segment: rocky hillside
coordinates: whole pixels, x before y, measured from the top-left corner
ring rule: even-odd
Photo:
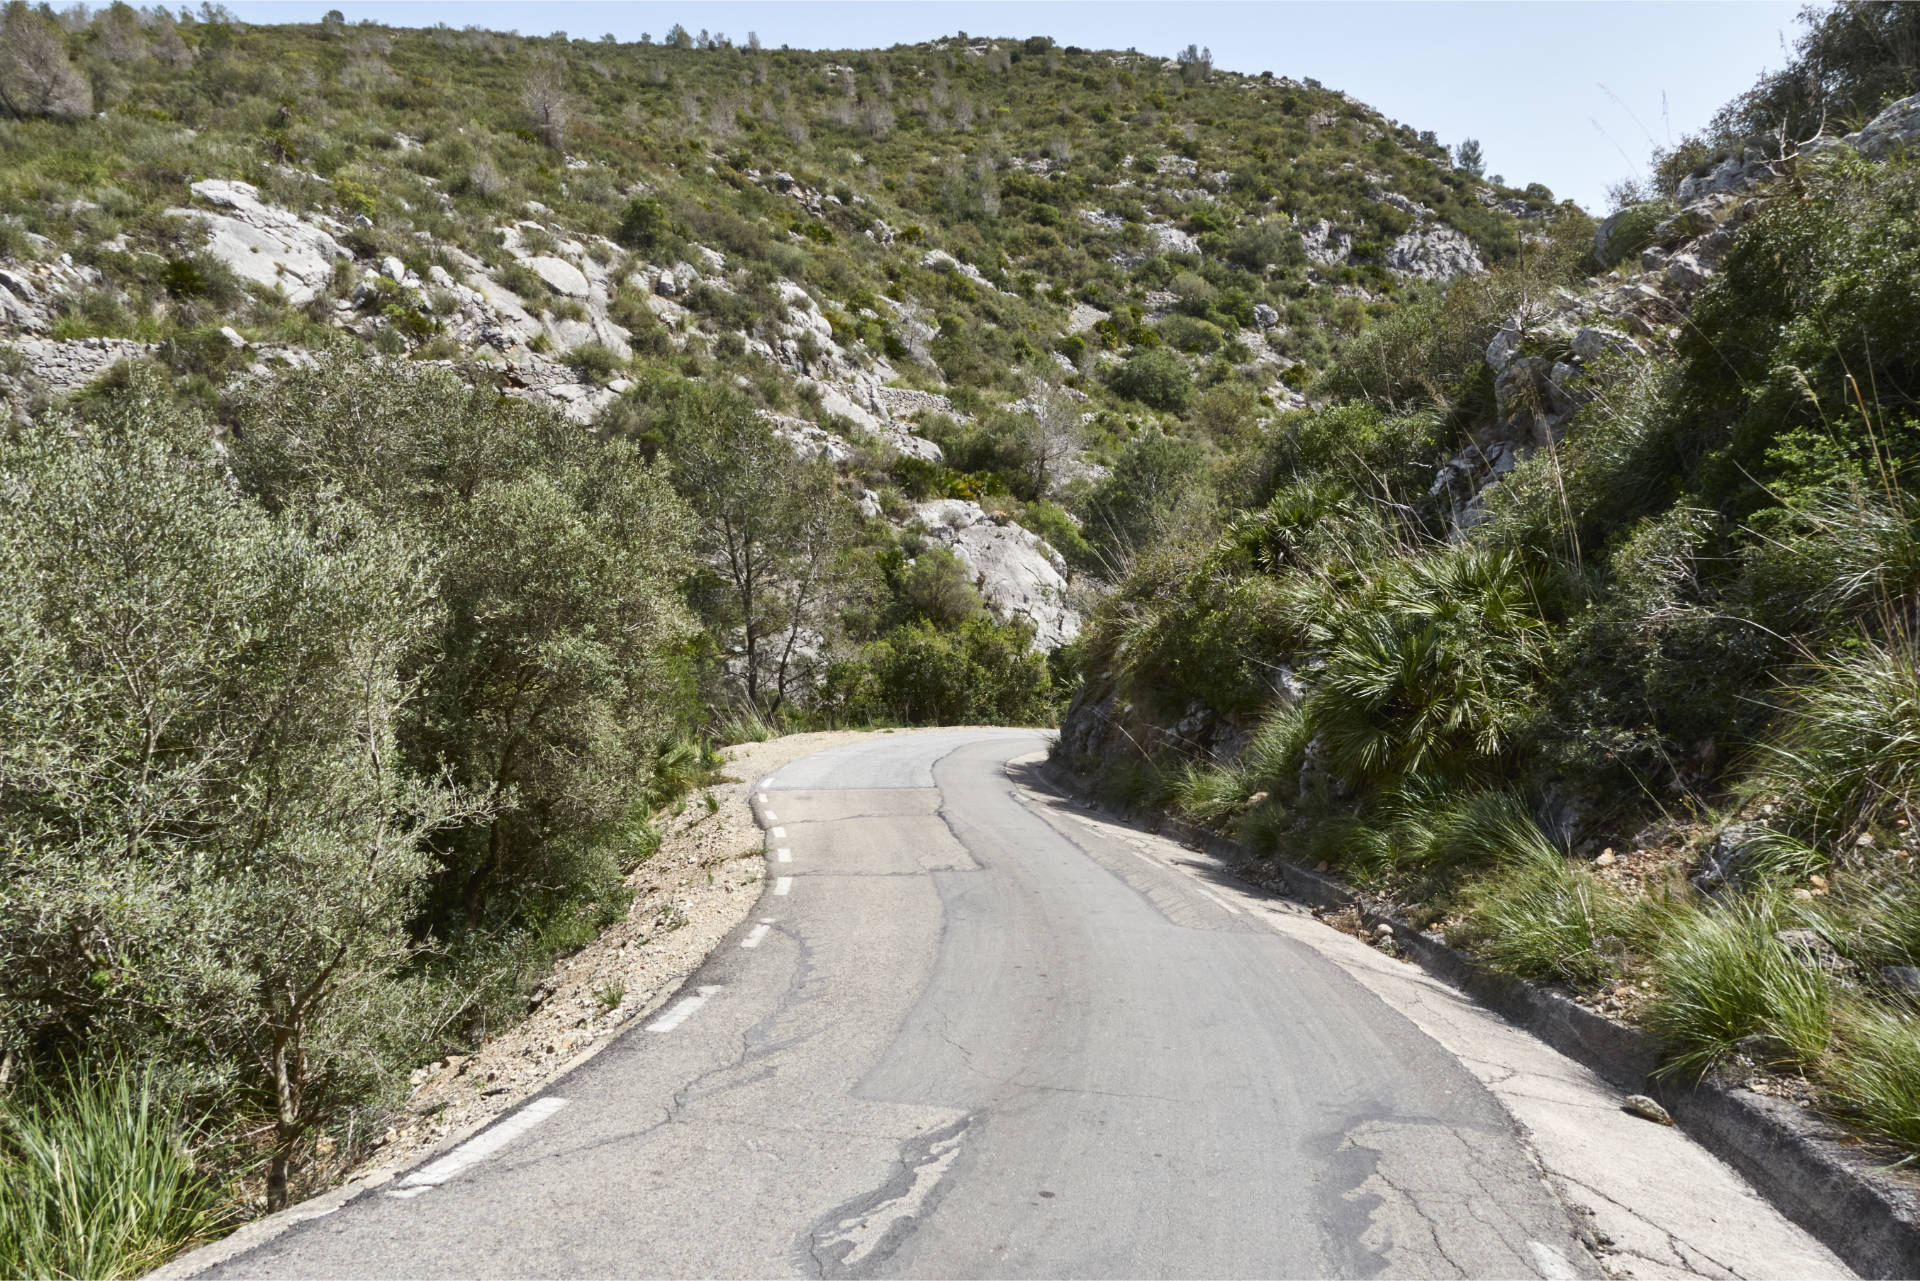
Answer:
[[[349,25],[246,27],[216,7],[191,20],[121,6],[8,20],[16,34],[40,23],[90,101],[0,125],[0,329],[7,398],[25,416],[86,389],[124,360],[159,363],[183,396],[216,411],[233,386],[341,349],[448,368],[556,409],[589,431],[642,434],[663,379],[734,387],[801,456],[827,458],[871,549],[946,547],[965,565],[995,619],[1024,625],[1047,651],[1075,638],[1089,601],[1163,514],[1114,479],[1145,441],[1176,440],[1215,459],[1292,407],[1333,354],[1396,305],[1515,256],[1529,227],[1559,214],[1545,189],[1504,190],[1452,165],[1439,142],[1316,83],[1217,72],[1197,50],[1175,59],[1059,47],[1047,39],[954,39],[881,51],[803,52],[672,32],[658,43]],[[876,636],[829,613],[804,625],[814,675]],[[719,641],[739,660],[738,619]]]
[[[1161,554],[1213,521],[1262,450],[1403,314],[1497,280],[1590,225],[1540,187],[1514,191],[1457,166],[1440,142],[1317,83],[1219,73],[1198,48],[1170,58],[966,36],[891,50],[804,52],[671,30],[658,43],[363,25],[245,26],[223,10],[40,9],[0,7],[0,473],[0,1021],[0,1273],[139,1275],[176,1248],[312,1191],[405,1116],[408,1083],[424,1065],[472,1053],[539,1007],[555,962],[625,919],[637,947],[660,946],[698,904],[650,873],[665,828],[697,826],[726,783],[711,745],[813,727],[956,723],[1051,724],[1080,682],[1087,626]],[[84,1177],[98,1212],[67,1214],[73,1165],[57,1159],[64,1125],[114,1170]],[[625,1000],[609,977],[567,1003],[583,1026]]]
[[[1672,1073],[1718,1072],[1734,1084],[1796,1100],[1906,1159],[1920,1146],[1920,881],[1920,798],[1914,768],[1920,529],[1920,364],[1914,150],[1920,146],[1920,28],[1908,7],[1856,3],[1811,13],[1793,66],[1729,107],[1709,134],[1654,157],[1654,181],[1621,190],[1618,207],[1584,233],[1565,220],[1523,257],[1382,317],[1341,349],[1307,390],[1311,409],[1280,417],[1188,519],[1155,542],[1088,620],[1083,684],[1062,723],[1060,755],[1125,798],[1163,805],[1354,881],[1510,973],[1557,984],[1604,1012],[1643,1023],[1670,1045]]]

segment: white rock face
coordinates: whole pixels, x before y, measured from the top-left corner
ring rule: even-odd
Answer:
[[[169,209],[168,214],[199,219],[211,232],[207,251],[244,279],[282,290],[290,304],[298,305],[313,299],[330,281],[334,260],[352,256],[329,231],[287,210],[264,203],[251,183],[211,178],[190,184],[193,194],[229,212],[215,213],[202,209]]]
[[[30,379],[51,397],[58,398],[79,390],[97,379],[122,360],[136,360],[153,355],[158,351],[157,345],[129,340],[99,337],[61,341],[22,336],[12,343],[14,350],[27,361]],[[0,390],[9,401],[24,402],[29,387],[13,385],[11,380],[0,374]]]
[[[1103,321],[1109,318],[1109,313],[1086,303],[1076,302],[1069,311],[1067,333],[1076,334],[1090,330]]]
[[[1303,245],[1307,258],[1316,265],[1323,267],[1338,266],[1346,261],[1351,251],[1352,241],[1350,234],[1339,230],[1324,218],[1305,225],[1301,230]]]
[[[567,297],[584,299],[589,296],[590,288],[586,275],[578,268],[563,259],[549,256],[531,256],[522,260],[524,265],[535,272],[554,291]]]
[[[1905,149],[1920,141],[1920,95],[1913,95],[1893,102],[1860,131],[1847,136],[1846,141],[1865,154],[1876,157],[1898,149]]]
[[[1384,255],[1384,266],[1397,274],[1431,280],[1445,280],[1462,274],[1481,274],[1485,268],[1469,238],[1449,225],[1435,223],[1413,229],[1399,237]]]
[[[859,373],[844,381],[819,381],[810,383],[819,389],[821,412],[838,415],[889,444],[900,454],[936,463],[945,457],[938,444],[914,434],[908,416],[928,408],[950,413],[951,405],[944,396],[883,385],[873,374]],[[812,380],[801,380],[804,387]]]
[[[925,253],[920,264],[925,268],[939,270],[943,269],[955,271],[967,279],[980,286],[1000,292],[1005,292],[984,277],[977,267],[972,264],[961,262],[945,250],[936,249]]]
[[[1164,252],[1189,253],[1199,253],[1199,248],[1196,237],[1171,224],[1166,223],[1148,224],[1148,229],[1152,234],[1159,249]]]
[[[1048,651],[1076,638],[1082,626],[1081,617],[1067,600],[1066,563],[1035,534],[1014,523],[989,516],[977,503],[948,499],[918,504],[915,516],[933,541],[949,548],[973,573],[978,587],[991,612],[1002,621],[1021,621],[1034,628],[1034,648]]]
[[[855,456],[854,448],[844,439],[804,419],[786,415],[768,413],[764,415],[772,425],[775,433],[793,446],[796,456],[803,459],[823,458],[833,465],[840,466],[852,462]]]

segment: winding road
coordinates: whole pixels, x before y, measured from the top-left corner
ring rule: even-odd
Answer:
[[[971,730],[875,736],[785,765],[755,789],[768,846],[767,886],[756,908],[667,1005],[537,1099],[453,1152],[218,1266],[217,1276],[1599,1276],[1590,1230],[1564,1201],[1523,1125],[1480,1077],[1379,992],[1299,936],[1301,927],[1360,945],[1167,858],[1124,826],[1097,820],[1045,788],[1035,772],[1047,739],[1031,731]]]

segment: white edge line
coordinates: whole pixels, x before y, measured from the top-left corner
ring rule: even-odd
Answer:
[[[1195,891],[1213,902],[1231,914],[1238,915],[1240,910],[1223,899],[1203,888],[1195,886]]]
[[[765,817],[768,822],[773,822],[777,820],[777,815],[769,809],[764,812]]]
[[[489,1128],[442,1158],[408,1176],[403,1182],[398,1192],[411,1196],[443,1183],[501,1149],[567,1105],[567,1099],[549,1096],[531,1102],[501,1122]]]
[[[781,863],[790,863],[792,860],[792,853],[790,848],[782,847],[777,849],[776,854],[776,860]]]
[[[772,830],[771,835],[777,839],[784,839],[786,836],[785,828],[776,826]]]
[[[718,985],[701,987],[697,994],[685,997],[667,1010],[662,1016],[646,1026],[646,1031],[660,1033],[669,1032],[675,1029],[704,1004],[712,992],[719,990]]]
[[[762,922],[754,926],[742,941],[740,945],[743,949],[753,949],[758,947],[772,927],[766,923]]]
[[[782,876],[777,878],[772,892],[777,896],[787,896],[790,892],[793,880],[792,876]]]

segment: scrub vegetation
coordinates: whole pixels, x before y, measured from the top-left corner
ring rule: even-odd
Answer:
[[[1046,608],[1078,612],[1215,509],[1214,487],[1261,450],[1275,414],[1398,307],[1438,298],[1440,275],[1519,258],[1523,227],[1584,220],[1541,188],[1507,189],[1457,165],[1441,143],[1315,83],[1223,73],[1197,48],[1175,58],[1059,47],[1042,35],[824,54],[675,29],[639,42],[351,23],[250,27],[223,9],[46,8],[13,1],[0,15],[0,581],[0,1272],[132,1276],[186,1246],[325,1186],[378,1147],[416,1069],[520,1020],[549,967],[624,912],[659,815],[717,776],[715,744],[799,728],[926,723],[1052,723],[1080,681],[1079,649],[1003,594],[966,545],[944,543],[915,513],[951,499],[1023,556],[1066,576]],[[889,437],[840,396],[878,384],[917,408]],[[320,266],[259,268],[268,232],[307,245]],[[1453,267],[1409,269],[1430,232]]]
[[[1067,723],[1066,746],[1105,742],[1105,760],[1077,759],[1122,798],[1167,806],[1293,859],[1329,867],[1509,973],[1554,983],[1663,1037],[1675,1076],[1711,1072],[1826,1109],[1907,1160],[1920,1140],[1920,932],[1916,507],[1920,486],[1920,317],[1911,283],[1920,275],[1920,180],[1903,147],[1806,146],[1814,133],[1853,131],[1920,85],[1920,28],[1910,7],[1857,3],[1811,12],[1793,65],[1726,109],[1712,132],[1660,155],[1595,239],[1543,238],[1518,260],[1401,308],[1339,351],[1314,385],[1320,405],[1285,417],[1209,478],[1189,517],[1142,556],[1097,613],[1084,647],[1088,684]],[[1564,424],[1462,500],[1434,470],[1450,451],[1488,447],[1519,396],[1508,359],[1568,362],[1568,332],[1528,319],[1537,298],[1618,298],[1622,281],[1669,289],[1671,328],[1591,356]],[[1687,299],[1656,273],[1718,220],[1717,266]],[[1698,202],[1714,173],[1741,175],[1733,193]]]

